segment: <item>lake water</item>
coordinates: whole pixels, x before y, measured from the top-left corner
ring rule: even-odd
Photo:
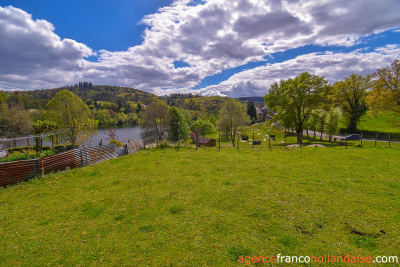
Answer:
[[[141,127],[139,126],[122,126],[118,127],[115,127],[118,138],[116,138],[126,144],[128,141],[136,140],[140,139]],[[104,145],[108,144],[108,137],[105,133],[109,128],[105,128],[101,127],[103,128],[98,128],[98,133],[92,137],[92,141],[91,146],[98,146],[102,139],[103,146]],[[28,138],[26,138],[17,141],[17,146],[28,146]],[[0,144],[0,149],[8,148],[13,146],[13,142],[8,143]],[[34,138],[29,138],[29,144],[30,146],[34,145]],[[51,142],[43,141],[43,146],[51,146]]]
[[[117,140],[124,142],[122,143],[126,143],[129,141],[136,140],[140,139],[141,127],[139,126],[123,126],[121,127],[116,127],[116,133],[118,137]],[[98,130],[98,134],[92,138],[92,146],[98,146],[99,142],[102,140],[103,144],[108,144],[108,137],[105,133],[110,128],[99,128]]]

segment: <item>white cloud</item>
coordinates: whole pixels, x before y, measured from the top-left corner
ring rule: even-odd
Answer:
[[[241,72],[234,75],[227,80],[217,85],[211,85],[196,92],[205,95],[219,95],[232,97],[251,96],[261,96],[265,95],[272,84],[283,79],[293,78],[303,72],[308,72],[323,76],[331,83],[341,80],[353,73],[365,75],[373,73],[379,67],[385,67],[390,65],[395,58],[400,58],[400,45],[386,45],[388,46],[377,48],[374,52],[363,53],[358,50],[348,53],[334,53],[330,52],[322,53],[313,53],[302,55],[290,60],[280,63],[270,64]]]
[[[1,86],[13,88],[42,88],[56,84],[62,84],[64,82],[80,76],[78,72],[82,70],[81,63],[84,57],[92,55],[92,50],[86,46],[71,39],[62,39],[54,33],[54,26],[50,23],[44,20],[33,20],[31,16],[23,10],[12,7],[0,7],[0,78]]]
[[[89,62],[83,59],[92,54],[92,50],[83,44],[67,39],[62,40],[55,34],[53,24],[43,20],[32,20],[31,16],[22,10],[11,7],[0,8],[0,86],[15,88],[44,88],[64,84],[72,84],[80,80],[91,81],[96,84],[109,84],[127,86],[162,94],[177,89],[185,91],[196,85],[205,77],[219,73],[224,70],[242,65],[252,61],[261,61],[270,54],[311,44],[320,45],[338,45],[351,46],[357,43],[361,37],[391,29],[398,29],[400,25],[400,2],[396,0],[355,0],[351,1],[339,0],[212,0],[204,1],[197,5],[189,5],[191,0],[177,0],[170,6],[162,8],[156,13],[145,17],[141,22],[149,27],[143,33],[143,43],[123,51],[113,52],[102,50],[97,52],[98,62]],[[243,95],[257,92],[258,81],[246,80],[245,85],[236,87],[234,95],[240,94],[239,88],[247,88]],[[185,61],[190,66],[175,69],[173,62],[178,61]],[[228,89],[220,90],[209,88],[204,93],[218,94]],[[322,56],[310,54],[316,58]],[[222,88],[224,83],[217,88]]]

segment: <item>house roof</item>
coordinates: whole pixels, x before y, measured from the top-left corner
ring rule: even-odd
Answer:
[[[215,139],[209,138],[204,138],[200,137],[199,139],[198,137],[198,143],[206,144],[207,143],[212,140],[213,140],[217,141]]]

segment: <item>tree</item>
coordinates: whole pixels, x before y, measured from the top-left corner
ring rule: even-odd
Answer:
[[[52,100],[51,99],[47,105],[48,113],[49,120],[56,122],[61,128],[67,128],[72,131],[68,131],[67,137],[71,143],[75,144],[77,136],[80,136],[84,133],[81,131],[91,131],[96,124],[95,124],[90,111],[86,103],[82,101],[79,97],[71,92],[66,90],[62,90],[56,94]]]
[[[235,147],[235,140],[238,128],[238,127],[249,123],[249,118],[246,113],[246,109],[241,103],[236,100],[232,99],[228,99],[222,106],[217,124],[218,130],[222,131],[231,136],[232,145]]]
[[[296,130],[298,144],[302,143],[302,136],[304,127],[312,111],[318,107],[325,99],[330,91],[331,86],[329,86],[327,81],[324,77],[320,77],[316,75],[305,72],[292,79],[285,80],[281,80],[280,84],[276,83],[272,85],[268,93],[264,97],[266,106],[276,111],[277,115],[274,116],[273,120],[278,121],[282,119],[287,120],[288,116],[294,123]]]
[[[188,136],[189,128],[187,124],[186,120],[180,111],[175,107],[171,107],[169,110],[168,115],[168,139],[173,142],[176,142],[182,140],[187,140]]]
[[[165,102],[161,101],[154,101],[147,107],[144,116],[142,126],[142,131],[141,136],[146,140],[155,140],[157,143],[165,137],[166,137],[168,125],[168,113],[169,109]]]
[[[97,110],[95,117],[98,121],[98,124],[101,125],[106,125],[111,123],[111,115],[109,110],[107,109]]]
[[[347,122],[347,128],[349,132],[354,132],[357,130],[357,126],[361,116],[365,114],[366,110],[366,105],[365,100],[368,90],[371,86],[371,79],[369,75],[364,77],[363,75],[352,74],[343,81],[336,82],[333,86],[335,95],[335,99],[338,106],[342,108],[345,118]]]
[[[210,134],[214,132],[214,125],[208,120],[199,120],[195,122],[194,122],[191,127],[192,132],[195,132],[195,129],[198,128],[202,137],[203,137],[204,139],[205,135]]]
[[[338,122],[340,119],[342,115],[342,112],[340,108],[336,107],[337,108],[332,108],[330,109],[326,112],[327,116],[325,126],[325,132],[329,134],[329,141],[333,140],[332,139],[332,135],[339,133],[339,129]]]
[[[257,120],[257,111],[253,101],[249,101],[247,104],[247,115],[249,115],[251,120],[253,121]]]
[[[9,108],[7,104],[3,104],[1,108],[0,119],[0,134],[1,134],[8,138],[16,138],[20,136],[23,136],[31,132],[32,128],[32,125],[28,111],[26,111],[20,106],[13,106]],[[16,145],[16,141],[14,141],[14,145]]]
[[[51,121],[43,120],[38,120],[33,123],[32,124],[33,130],[34,128],[35,135],[41,135],[44,133],[51,131],[54,131],[59,128],[58,127],[57,123]],[[37,151],[41,150],[43,146],[43,138],[41,137],[37,137],[35,138],[36,144],[36,149]],[[48,141],[51,141],[53,146],[54,140],[54,136],[52,135],[50,140]],[[56,144],[58,144],[58,136],[56,136]],[[40,147],[39,145],[39,140],[40,141]]]
[[[379,113],[383,111],[391,111],[400,114],[400,60],[396,59],[391,65],[391,67],[379,68],[373,75],[374,80],[373,83],[373,89],[367,97],[366,102],[368,107],[372,113]]]

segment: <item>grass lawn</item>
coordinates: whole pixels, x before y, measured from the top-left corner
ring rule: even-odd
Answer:
[[[398,133],[400,132],[399,117],[391,113],[390,113],[375,117],[370,117],[366,115],[365,115],[361,118],[359,126],[360,130],[374,131],[387,132]],[[397,127],[395,122],[397,119]]]
[[[240,266],[236,261],[240,255],[325,255],[364,255],[368,256],[389,255],[399,256],[400,238],[400,150],[384,148],[306,148],[234,149],[225,147],[219,153],[217,149],[152,149],[87,167],[45,177],[0,190],[0,265],[8,266],[73,265],[88,266],[92,265],[117,266]]]

